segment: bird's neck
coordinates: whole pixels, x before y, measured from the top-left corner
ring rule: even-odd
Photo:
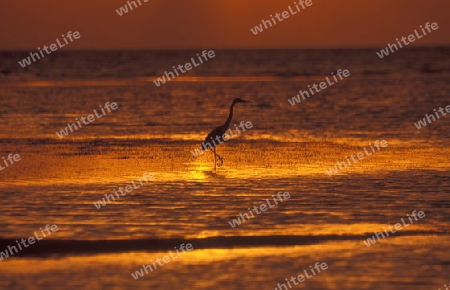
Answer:
[[[231,122],[233,115],[233,108],[235,103],[232,103],[230,107],[230,110],[228,118],[225,124],[223,125],[227,128],[228,128]]]

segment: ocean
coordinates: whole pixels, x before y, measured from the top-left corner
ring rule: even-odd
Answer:
[[[450,105],[450,48],[420,48],[403,50],[380,60],[374,49],[308,50],[215,50],[214,58],[159,86],[152,81],[181,64],[188,63],[200,50],[148,51],[60,51],[23,68],[18,64],[29,52],[0,52],[0,158],[0,213],[0,289],[217,289],[284,289],[282,283],[288,289],[439,289],[450,283],[450,210],[450,117],[435,112]],[[230,129],[249,121],[254,125],[216,148],[224,163],[214,171],[214,155],[209,151],[195,158],[191,152],[200,146],[209,132],[226,122],[231,103],[237,97],[252,103],[236,103]],[[288,101],[341,70],[349,70],[349,76],[294,105]],[[93,117],[61,138],[57,133],[92,113]],[[15,253],[11,246],[19,247],[17,241],[37,236],[43,238]],[[171,257],[141,276],[135,272],[166,256]],[[317,262],[326,264],[328,269],[310,274]],[[374,233],[384,232],[386,236],[367,246]],[[289,280],[302,274],[307,278],[297,286]],[[274,201],[280,193],[289,192],[289,199]],[[45,225],[56,225],[58,230],[48,235]],[[10,154],[20,154],[20,161],[6,161]],[[387,228],[402,223],[402,229],[394,233]],[[425,213],[423,218],[410,219],[415,211]],[[354,161],[365,148],[372,153]],[[182,245],[192,244],[193,250],[182,252]],[[379,149],[374,146],[384,140],[388,146]],[[434,121],[426,122],[426,114],[435,116]],[[144,181],[144,174],[152,174],[153,178]],[[427,124],[417,129],[419,119]],[[107,109],[114,102],[118,109]],[[102,199],[105,205],[95,206]]]

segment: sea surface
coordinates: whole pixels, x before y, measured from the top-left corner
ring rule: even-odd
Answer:
[[[31,237],[47,225],[57,225],[58,231],[13,256],[0,261],[0,289],[199,289],[232,290],[275,289],[288,278],[302,274],[317,262],[326,262],[329,268],[291,289],[439,289],[450,282],[450,116],[443,116],[418,130],[414,124],[440,108],[450,106],[450,48],[402,49],[381,60],[372,49],[334,50],[214,50],[215,57],[158,88],[152,81],[180,64],[184,64],[202,50],[156,51],[77,51],[52,54],[23,69],[18,63],[30,52],[0,52],[0,158],[12,153],[20,155],[21,160],[0,171],[0,252],[16,244],[14,240]],[[195,159],[191,153],[213,129],[226,121],[233,98],[241,98],[252,102],[235,104],[232,125],[250,121],[254,126],[219,146],[216,151],[225,161],[214,172],[214,156],[209,150]],[[194,249],[136,280],[130,275],[183,243],[191,243]],[[287,101],[340,69],[347,69],[351,75],[293,106]],[[107,103],[116,102],[118,108],[60,139],[56,133]],[[233,228],[229,222],[280,192],[289,192],[291,197]],[[426,216],[368,247],[363,241],[410,216],[413,211],[423,211]],[[326,171],[378,141],[386,140],[388,146],[330,176]],[[146,173],[154,173],[154,179],[98,209],[94,204],[117,189],[138,181]]]

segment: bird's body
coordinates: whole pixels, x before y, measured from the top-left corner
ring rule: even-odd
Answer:
[[[235,103],[246,103],[250,101],[246,101],[239,98],[235,98],[232,103],[230,107],[230,110],[229,115],[224,125],[220,126],[216,128],[208,134],[203,143],[204,144],[208,144],[212,147],[211,148],[214,153],[214,158],[215,171],[216,169],[216,165],[217,155],[222,164],[223,162],[223,158],[219,156],[221,155],[216,154],[216,150],[215,147],[216,147],[222,142],[215,142],[217,137],[225,139],[223,137],[223,136],[229,128],[233,115],[233,111]]]
[[[212,147],[215,147],[219,145],[219,143],[212,143],[211,140],[216,140],[217,135],[222,137],[225,133],[227,129],[228,131],[229,126],[223,125],[216,128],[208,134],[206,138],[205,139],[204,143],[210,143]]]

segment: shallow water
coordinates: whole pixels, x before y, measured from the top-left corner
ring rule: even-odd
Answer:
[[[447,283],[450,263],[446,254],[450,229],[449,116],[445,116],[419,130],[413,124],[435,109],[449,105],[450,50],[446,49],[405,50],[395,58],[379,61],[372,50],[304,51],[216,51],[217,58],[185,77],[156,88],[151,79],[190,55],[193,51],[153,52],[58,53],[58,57],[43,59],[40,65],[18,70],[11,60],[20,59],[20,53],[1,53],[0,112],[2,119],[0,157],[19,152],[21,160],[0,172],[1,251],[6,249],[12,239],[27,238],[45,224],[58,224],[59,231],[47,239],[57,244],[37,243],[17,256],[0,261],[0,289],[169,289],[273,289],[286,278],[300,273],[318,260],[327,262],[330,268],[304,283],[309,289],[405,289],[437,289]],[[211,130],[226,120],[230,101],[236,97],[251,100],[252,104],[237,104],[232,125],[251,120],[254,127],[218,147],[218,153],[224,157],[224,164],[213,174],[213,155],[209,152],[194,159],[191,153]],[[194,251],[136,281],[130,275],[152,258],[165,256],[167,250],[180,245],[179,240],[193,241]],[[339,69],[349,69],[350,77],[292,107],[286,100]],[[425,211],[426,217],[369,248],[362,241],[415,211]],[[55,133],[77,118],[88,115],[107,102],[116,102],[119,108],[61,139]],[[281,191],[290,193],[290,198],[234,228],[228,222]],[[97,210],[93,204],[114,190],[140,178],[147,172],[154,173],[155,179]],[[388,146],[330,176],[325,171],[361,151],[377,140],[387,140]],[[107,240],[127,243],[116,250],[107,250]],[[138,239],[151,239],[148,246],[141,247]],[[85,241],[101,241],[92,247]],[[74,244],[66,245],[60,240],[71,240]],[[241,237],[253,237],[241,242]]]

